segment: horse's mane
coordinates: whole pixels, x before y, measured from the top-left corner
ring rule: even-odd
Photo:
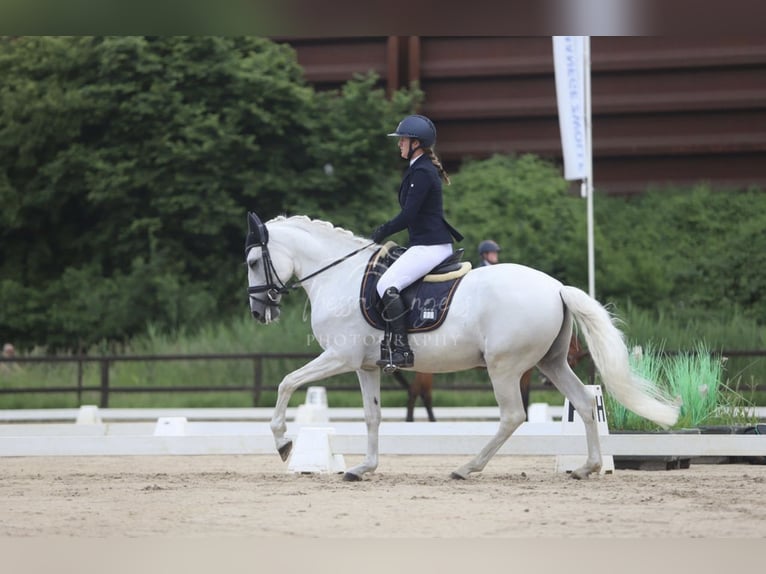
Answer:
[[[298,215],[290,216],[280,215],[268,221],[267,223],[281,223],[279,222],[294,223],[299,227],[305,229],[309,228],[313,234],[318,231],[339,234],[358,241],[359,242],[370,241],[357,236],[352,232],[341,227],[338,227],[329,222],[322,220],[310,218],[304,215]]]

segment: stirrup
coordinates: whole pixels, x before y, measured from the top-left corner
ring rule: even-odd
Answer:
[[[399,370],[399,367],[398,367],[392,363],[385,364],[382,368],[383,373],[388,374],[392,374]]]
[[[389,374],[390,374],[401,368],[412,368],[414,365],[414,354],[411,349],[404,350],[398,349],[393,349],[386,353],[388,357],[382,356],[380,360],[376,361],[376,365],[383,367],[383,372]],[[394,362],[394,356],[398,354],[402,359],[398,362]]]
[[[393,363],[392,353],[389,352],[384,354],[388,357],[386,357],[382,354],[381,358],[375,362],[377,366],[382,367],[382,371],[387,374],[391,374],[398,370],[398,366]]]

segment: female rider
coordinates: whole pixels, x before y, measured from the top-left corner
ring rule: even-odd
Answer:
[[[412,367],[414,363],[414,355],[408,343],[406,317],[407,311],[400,295],[401,291],[422,277],[453,253],[452,242],[464,238],[444,220],[443,208],[442,181],[450,183],[449,178],[433,149],[436,139],[436,130],[431,120],[422,115],[409,115],[400,122],[395,132],[387,135],[399,138],[398,145],[401,157],[409,161],[409,166],[404,175],[399,190],[399,203],[402,210],[394,218],[376,228],[371,237],[377,243],[381,243],[386,237],[407,228],[409,236],[409,247],[388,269],[380,278],[376,289],[381,298],[382,316],[386,323],[386,336],[381,347],[381,359],[376,363],[381,366]]]

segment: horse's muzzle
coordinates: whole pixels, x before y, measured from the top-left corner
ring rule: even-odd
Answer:
[[[268,324],[277,320],[280,314],[280,308],[266,305],[259,309],[259,305],[255,306],[251,306],[251,316],[262,324]]]
[[[260,322],[265,324],[266,322],[265,318],[262,313],[256,310],[251,310],[251,315],[252,313],[253,318]]]

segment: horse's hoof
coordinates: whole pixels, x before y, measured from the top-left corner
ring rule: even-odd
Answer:
[[[456,472],[452,472],[450,475],[450,478],[457,480],[465,480],[466,478],[465,476],[461,475]]]
[[[358,475],[350,472],[345,472],[342,480],[352,482],[360,481],[362,480],[361,476]]]
[[[282,460],[282,461],[286,461],[291,453],[293,441],[289,441],[279,448],[278,452]]]

